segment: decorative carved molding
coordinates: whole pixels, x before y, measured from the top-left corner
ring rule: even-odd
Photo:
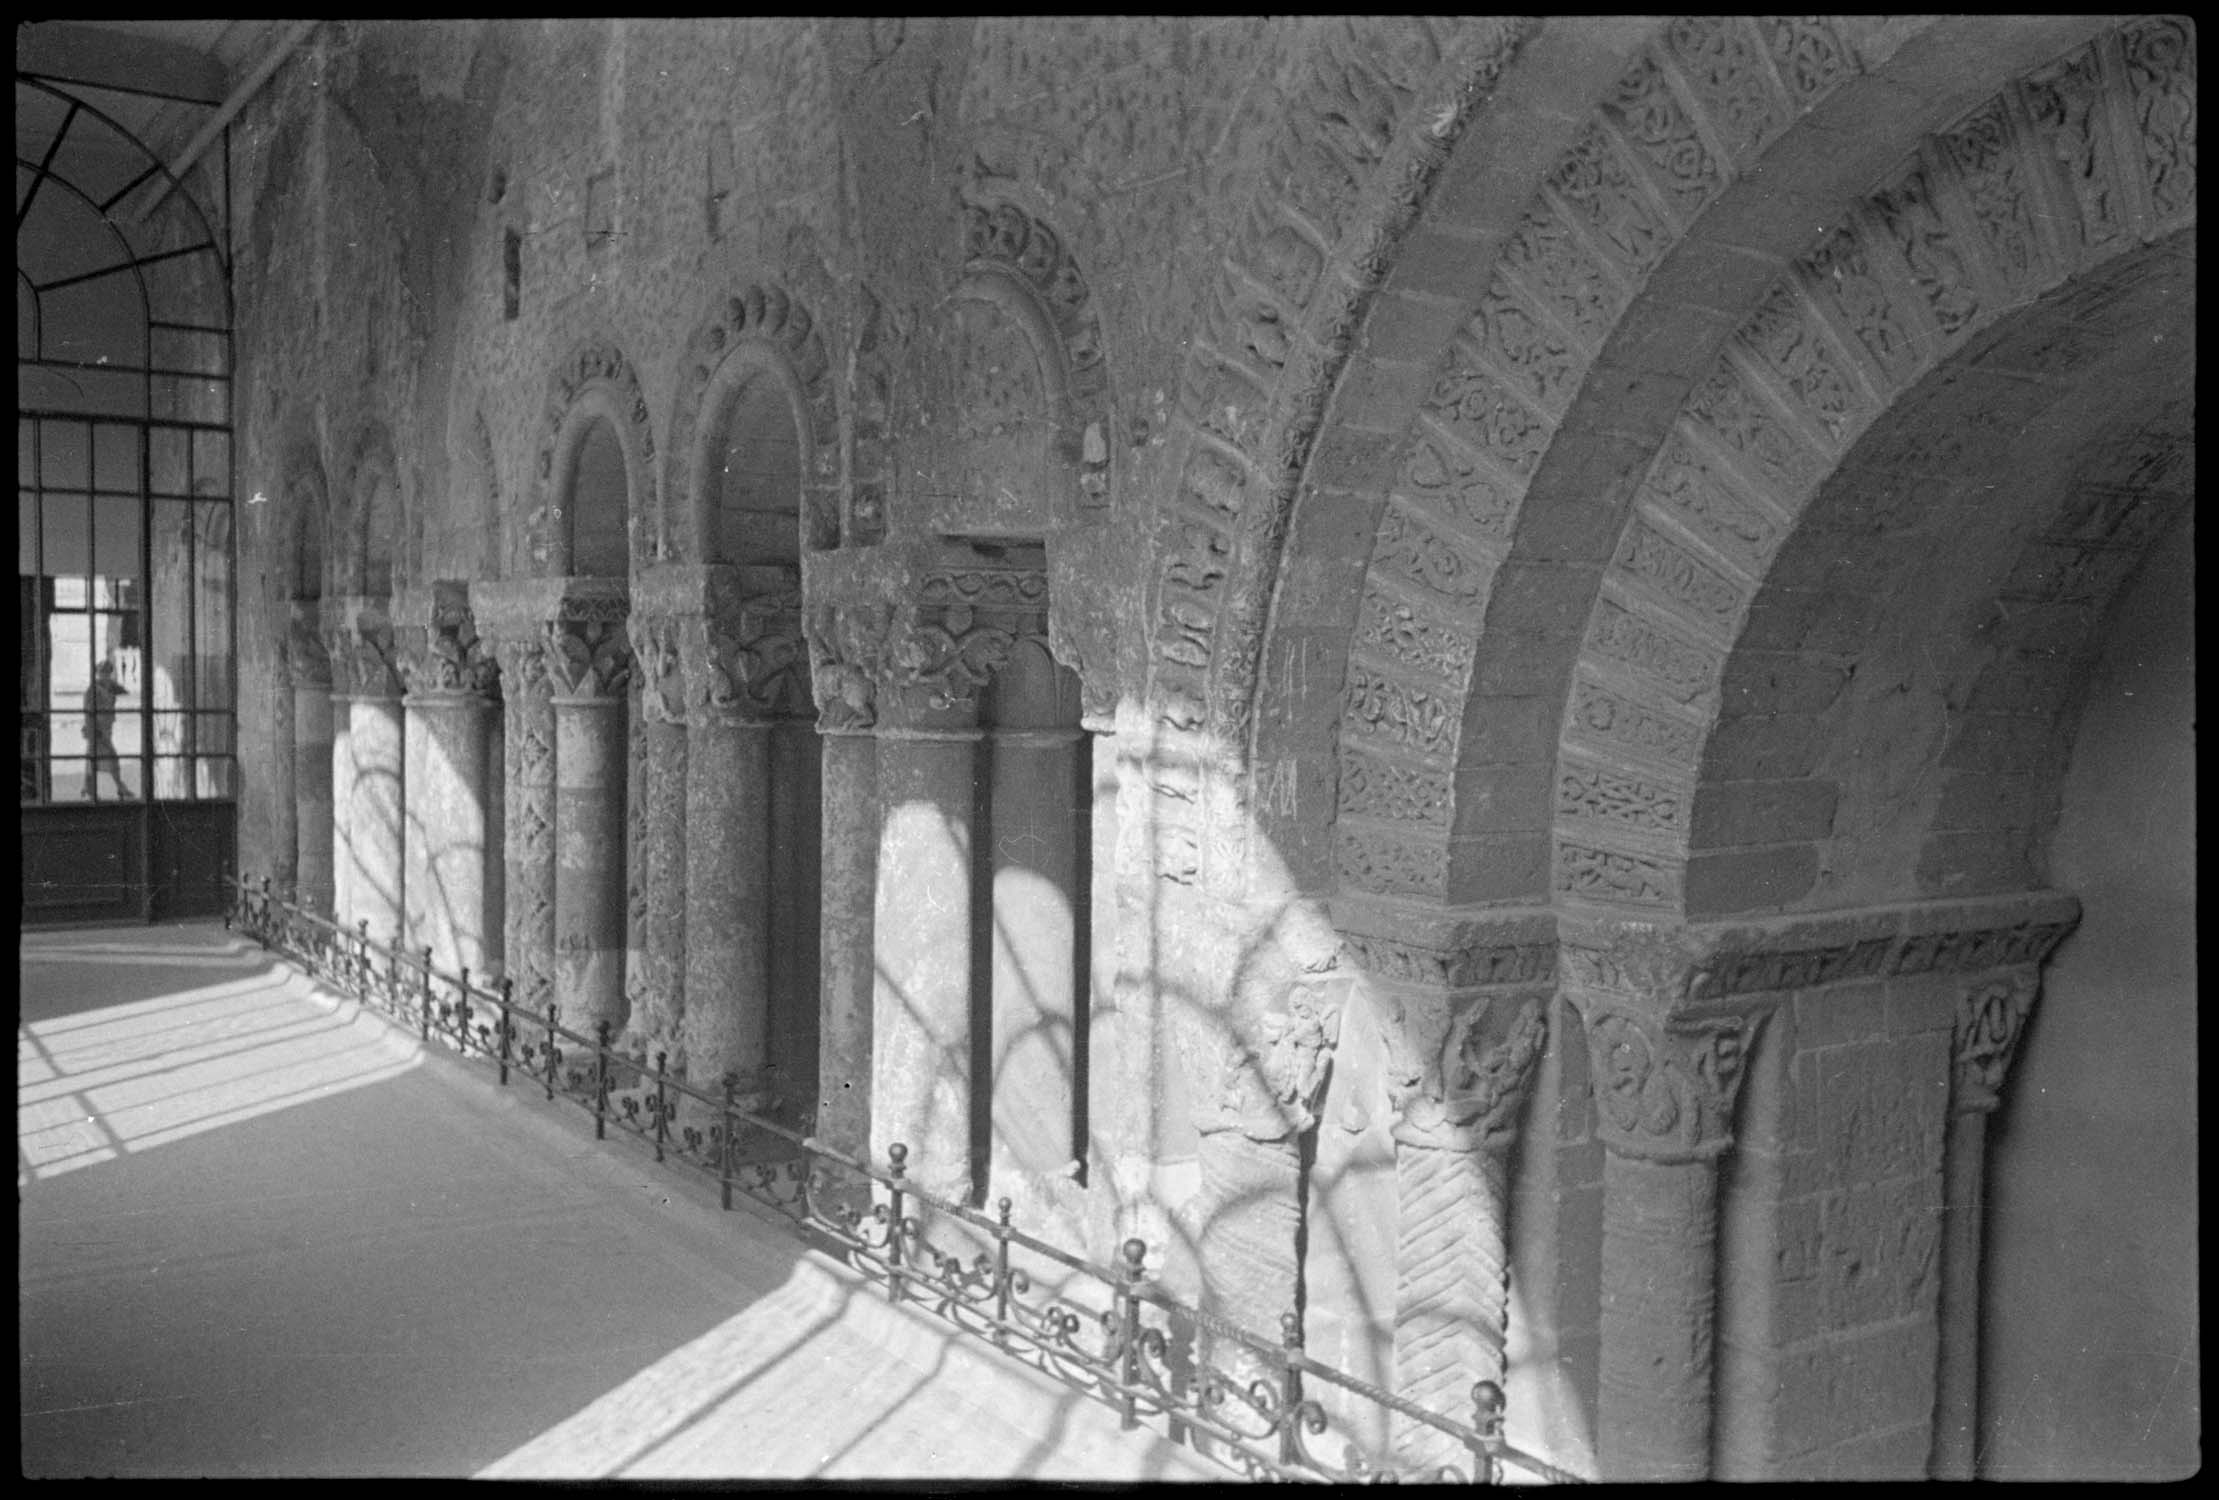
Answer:
[[[1047,640],[1049,584],[1041,567],[962,560],[971,549],[925,544],[818,555],[806,560],[807,596],[818,601],[841,599],[856,603],[814,603],[801,623],[809,652],[809,680],[826,730],[851,731],[873,727],[893,698],[939,711],[971,705],[1020,639]]]
[[[1990,1113],[1999,1106],[2004,1081],[2039,988],[2036,971],[2029,967],[1971,985],[1959,993],[1955,1023],[1951,1109],[1960,1112]]]
[[[532,501],[526,520],[526,561],[539,574],[554,571],[560,518],[554,509],[562,498],[552,494],[557,450],[574,407],[592,390],[605,391],[623,427],[630,510],[626,525],[637,552],[653,559],[667,551],[654,501],[655,446],[649,412],[635,369],[612,341],[591,337],[574,345],[552,373],[542,413],[540,441],[533,468]],[[644,518],[657,529],[643,540],[639,535]]]

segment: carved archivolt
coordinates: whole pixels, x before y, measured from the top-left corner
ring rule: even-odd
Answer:
[[[801,543],[812,550],[836,546],[841,541],[839,429],[829,364],[815,319],[799,301],[777,286],[756,285],[718,301],[687,342],[672,423],[665,493],[669,505],[688,508],[685,517],[670,531],[649,540],[653,561],[708,562],[708,556],[687,556],[696,539],[710,534],[713,507],[717,504],[717,466],[723,455],[705,452],[706,433],[715,431],[716,408],[733,397],[746,375],[745,361],[734,362],[746,350],[773,365],[800,395],[805,416]]]
[[[645,518],[657,515],[653,474],[656,451],[648,408],[634,368],[613,342],[591,337],[572,347],[552,373],[542,414],[541,437],[533,468],[531,505],[525,519],[524,561],[536,575],[569,573],[568,530],[557,510],[568,498],[554,493],[558,459],[586,420],[598,415],[609,420],[616,430],[625,461],[630,513],[628,522],[633,557],[643,556],[641,531]]]
[[[1081,518],[1104,511],[1110,502],[1110,390],[1099,321],[1086,280],[1060,235],[1046,224],[1010,202],[981,201],[966,206],[964,222],[966,260],[972,274],[1000,272],[1006,280],[1025,288],[1049,337],[1050,346],[1038,350],[1043,367],[1051,372],[1050,395],[1058,425],[1056,452],[1079,476],[1078,508]]]

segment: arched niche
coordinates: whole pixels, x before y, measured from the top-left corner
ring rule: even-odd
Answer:
[[[523,565],[537,576],[626,577],[655,504],[652,476],[655,448],[647,407],[633,368],[614,344],[593,338],[574,347],[552,374],[533,482],[533,502],[524,518]]]
[[[336,594],[377,599],[390,597],[397,582],[398,564],[404,545],[405,514],[398,469],[390,440],[381,426],[373,426],[358,440],[347,482],[340,526],[334,526],[335,543],[330,561]]]
[[[718,302],[688,340],[689,357],[673,422],[667,494],[677,510],[659,552],[670,559],[742,566],[797,566],[799,551],[828,549],[840,541],[838,428],[823,348],[808,310],[777,287],[753,286]]]

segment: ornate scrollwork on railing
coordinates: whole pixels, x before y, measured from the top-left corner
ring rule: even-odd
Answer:
[[[907,1147],[893,1144],[883,1169],[855,1160],[741,1106],[734,1076],[708,1091],[671,1074],[661,1053],[650,1071],[618,1051],[604,1021],[589,1035],[564,1027],[557,1005],[527,1009],[505,980],[490,987],[438,969],[429,955],[341,928],[273,895],[266,880],[240,883],[228,924],[419,1033],[496,1067],[503,1086],[518,1072],[550,1102],[564,1096],[593,1113],[597,1137],[611,1125],[650,1144],[659,1156],[717,1179],[727,1209],[737,1193],[770,1210],[868,1280],[1117,1412],[1125,1429],[1165,1422],[1172,1436],[1250,1479],[1350,1482],[1487,1482],[1513,1468],[1545,1481],[1577,1482],[1577,1477],[1508,1446],[1502,1435],[1503,1394],[1492,1381],[1476,1384],[1467,1416],[1430,1411],[1307,1356],[1293,1311],[1275,1341],[1170,1297],[1148,1278],[1145,1243],[1128,1239],[1114,1269],[1095,1265],[1014,1228],[1006,1197],[993,1217],[922,1191],[909,1180]],[[1470,1461],[1413,1469],[1380,1459],[1336,1432],[1332,1407],[1358,1401],[1437,1430]],[[971,1242],[959,1251],[934,1242],[942,1233]]]

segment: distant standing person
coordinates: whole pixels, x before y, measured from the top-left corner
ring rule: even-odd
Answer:
[[[91,800],[99,800],[98,781],[103,765],[114,782],[116,799],[122,800],[126,795],[120,772],[120,764],[112,736],[116,699],[124,693],[118,684],[112,659],[103,659],[96,667],[93,679],[84,696],[85,729],[88,745],[89,770],[87,789]]]

